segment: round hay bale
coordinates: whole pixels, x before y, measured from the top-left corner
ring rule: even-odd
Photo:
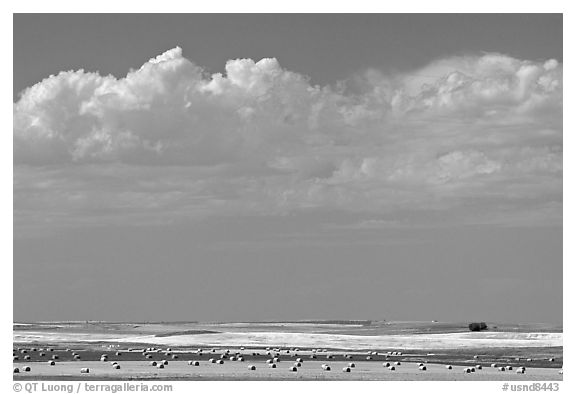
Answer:
[[[163,363],[159,363],[157,366],[158,369],[164,369],[165,367]]]
[[[328,359],[332,359],[335,358],[331,355],[327,355],[326,358]]]
[[[402,364],[401,363],[400,361],[396,361],[394,364],[398,366]]]
[[[387,368],[388,367],[391,365],[390,362],[385,362],[384,361],[383,366]]]
[[[297,372],[298,368],[297,370],[297,367],[293,366],[288,369],[292,372]]]
[[[54,361],[55,360],[59,359],[59,356],[58,355],[54,355],[51,357]]]
[[[491,366],[493,368],[498,368],[498,365],[496,363],[492,363]]]
[[[144,356],[146,357],[144,358],[148,359],[152,359],[154,357],[150,354],[148,354]]]
[[[80,360],[81,358],[81,356],[77,354],[72,357],[76,360]]]
[[[114,366],[113,364],[113,369],[120,369],[120,365],[119,364],[115,364]]]
[[[423,365],[419,367],[419,370],[426,371],[427,369],[425,365]]]
[[[115,361],[114,361],[110,363],[113,367],[115,365],[119,363]]]
[[[549,358],[548,362],[549,361],[550,362],[554,362],[555,360],[555,358]]]
[[[372,360],[372,357],[371,356],[367,356],[366,359],[367,360]]]
[[[214,363],[217,361],[213,358],[210,358],[209,361],[210,363]]]
[[[394,371],[395,371],[395,366],[392,366],[392,365],[388,367],[389,370]]]
[[[231,361],[236,361],[236,357],[234,356],[230,356],[229,359]]]
[[[280,358],[279,357],[275,357],[273,360],[274,363],[276,363],[280,362]]]
[[[273,360],[272,359],[268,359],[266,362],[266,363],[271,364],[273,363]]]
[[[355,367],[355,363],[350,363],[349,362],[348,367],[353,368]]]
[[[310,359],[315,359],[318,357],[314,354],[312,354],[311,356],[310,354]]]
[[[303,363],[303,359],[299,357],[299,358],[296,359],[296,362]]]
[[[26,354],[29,352],[25,349],[22,349],[21,352],[21,354]]]
[[[480,357],[478,355],[474,355],[473,357],[474,359],[478,359]]]
[[[224,361],[222,359],[218,359],[220,360],[217,360],[217,364],[221,364],[220,365],[224,364]]]
[[[508,365],[507,367],[506,365],[506,370],[510,370],[509,371],[513,370],[512,366]]]
[[[499,367],[498,370],[502,372],[506,371],[507,370],[503,367]]]
[[[353,359],[353,356],[351,355],[346,355],[346,357],[344,358],[349,359]]]
[[[450,365],[446,365],[445,368],[451,370],[453,367]]]
[[[56,364],[54,360],[50,360],[49,362],[48,360],[48,365],[53,366]]]
[[[293,366],[297,367],[301,367],[301,363],[297,362],[293,364],[295,365]]]
[[[114,354],[117,356],[121,356],[123,354],[119,351],[118,351]]]
[[[474,367],[478,370],[482,370],[482,365],[477,365]]]
[[[330,366],[326,366],[325,368],[324,366],[324,370],[329,371],[331,371],[331,367]]]
[[[173,356],[172,354],[172,359],[177,359],[180,357],[178,355],[174,354]]]
[[[166,360],[161,360],[161,362],[163,365],[167,365],[170,363]]]
[[[525,373],[525,369],[521,367],[519,368],[517,368],[516,371],[517,374],[523,374]]]
[[[474,367],[471,367],[470,370],[471,372],[475,372],[476,371]]]
[[[19,360],[19,357],[17,356],[13,356],[13,361],[15,361]]]
[[[31,367],[29,366],[24,366],[23,369],[24,372],[29,372],[31,371]]]
[[[90,369],[89,371],[89,368],[81,368],[80,371],[80,373],[89,373]]]
[[[269,368],[277,368],[276,364],[268,364]]]
[[[341,370],[343,370],[343,372],[351,372],[351,371],[350,367],[345,367]]]
[[[25,357],[24,355],[24,360],[30,360],[31,359],[30,355],[26,355]]]
[[[46,355],[46,353],[42,352],[40,352],[39,355],[41,357],[45,357]]]
[[[462,370],[466,373],[470,373],[471,372],[470,368],[467,367]]]
[[[240,356],[237,360],[240,362],[244,362],[245,361],[244,357]]]
[[[13,373],[20,373],[20,371],[18,367],[16,367],[13,369]]]
[[[424,362],[423,364],[422,362],[418,364],[419,367],[424,366]]]
[[[528,359],[525,361],[530,362],[532,361],[532,358],[526,358]]]
[[[248,370],[256,370],[256,367],[253,365],[249,365],[248,368]]]
[[[151,361],[150,364],[152,366],[157,366],[157,362],[155,361]]]
[[[561,369],[557,372],[561,375],[563,375],[563,370]],[[525,372],[520,372],[523,373]]]

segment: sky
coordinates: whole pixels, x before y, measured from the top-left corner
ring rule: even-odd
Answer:
[[[14,319],[18,321],[51,320],[198,320],[203,321],[324,319],[362,319],[521,322],[562,322],[562,16],[553,14],[403,15],[380,14],[300,15],[132,15],[18,14],[14,16],[14,104],[13,115],[14,189]]]

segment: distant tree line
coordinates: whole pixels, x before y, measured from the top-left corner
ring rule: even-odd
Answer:
[[[485,330],[488,328],[485,322],[472,322],[474,323],[469,323],[469,325],[468,326],[470,331],[478,331]]]

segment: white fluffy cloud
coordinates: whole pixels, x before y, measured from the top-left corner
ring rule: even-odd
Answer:
[[[276,214],[296,210],[320,208],[385,217],[403,212],[421,212],[422,221],[442,212],[456,222],[503,222],[560,223],[562,199],[562,65],[553,59],[540,62],[520,60],[496,53],[442,59],[414,72],[388,76],[374,69],[332,86],[313,86],[305,76],[283,69],[275,59],[240,59],[227,61],[225,74],[207,75],[201,68],[184,57],[178,47],[152,59],[122,79],[81,71],[60,72],[25,90],[14,106],[15,222],[31,220],[38,211],[49,217],[100,218],[122,214],[192,216],[200,214]]]

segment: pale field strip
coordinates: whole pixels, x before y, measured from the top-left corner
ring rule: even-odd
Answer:
[[[341,349],[397,348],[408,349],[458,349],[488,347],[501,347],[505,348],[526,347],[556,347],[563,346],[563,333],[557,333],[467,332],[432,334],[391,335],[369,336],[310,333],[276,332],[256,332],[244,333],[230,332],[159,337],[152,335],[137,336],[131,335],[81,333],[13,332],[13,343],[52,342],[94,342],[105,341],[119,343],[145,343],[157,345],[186,346],[242,346],[263,347],[273,344],[287,344],[300,347],[319,347]]]

